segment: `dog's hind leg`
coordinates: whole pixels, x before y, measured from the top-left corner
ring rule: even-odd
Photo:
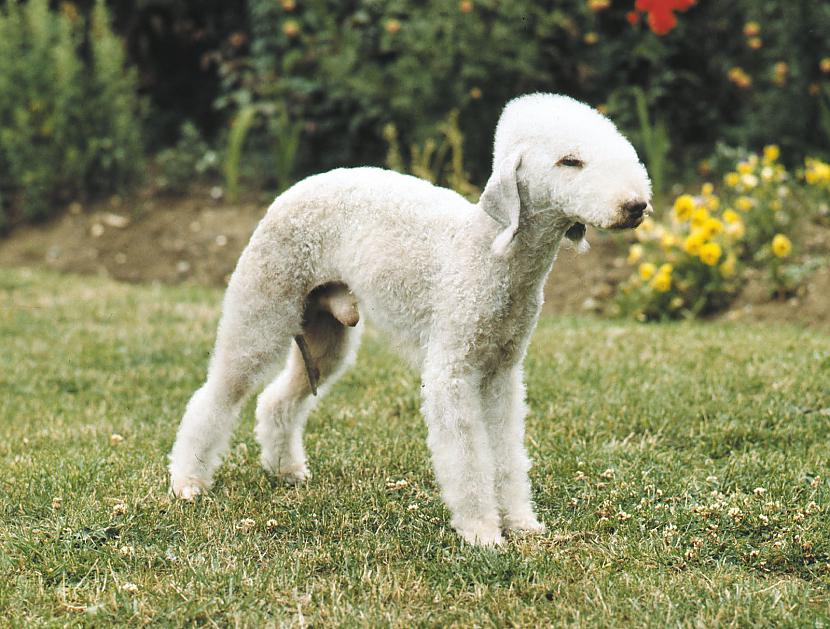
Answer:
[[[275,294],[250,268],[244,273],[235,273],[227,290],[214,351],[205,384],[194,393],[187,406],[170,457],[171,490],[180,498],[191,499],[211,486],[214,473],[228,447],[241,406],[249,394],[265,381],[287,351],[294,335],[301,329],[303,302],[302,298],[291,299],[288,294]]]
[[[303,432],[307,418],[318,399],[327,392],[353,361],[359,341],[361,326],[354,328],[343,325],[340,321],[344,319],[336,309],[337,318],[328,311],[318,310],[306,314],[302,337],[307,347],[305,358],[297,342],[293,343],[284,369],[259,397],[256,412],[256,437],[261,446],[261,459],[263,467],[286,482],[293,484],[304,482],[311,477],[303,445]],[[311,389],[319,387],[316,393]]]

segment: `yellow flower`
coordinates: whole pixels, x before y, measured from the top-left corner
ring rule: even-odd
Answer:
[[[779,61],[773,65],[773,82],[779,87],[784,87],[787,82],[787,78],[789,74],[789,67],[787,63]]]
[[[649,233],[655,229],[656,225],[655,221],[651,217],[646,217],[635,231],[645,234]]]
[[[635,244],[630,247],[628,256],[627,261],[629,265],[636,264],[642,257],[644,252],[643,245]]]
[[[733,67],[727,72],[728,79],[734,84],[741,89],[749,89],[752,85],[752,79],[741,67]]]
[[[672,264],[668,263],[663,263],[659,268],[659,273],[663,274],[667,274],[670,275],[673,271],[674,268]]]
[[[611,0],[587,0],[588,8],[592,11],[596,12],[604,10],[608,8],[611,4]]]
[[[805,174],[805,178],[808,184],[815,185],[825,183],[830,183],[830,165],[817,159],[809,158],[804,161],[807,168]]]
[[[740,162],[737,166],[737,172],[743,175],[746,174],[751,174],[753,170],[752,164],[748,162]]]
[[[770,202],[770,208],[774,210],[775,211],[779,211],[783,208],[781,201],[777,199],[775,199]]]
[[[737,199],[735,204],[738,210],[745,212],[749,211],[754,205],[754,201],[750,198],[745,196],[741,196]]]
[[[469,92],[470,97],[474,100],[480,100],[483,94],[482,91],[479,87],[472,87]]]
[[[702,262],[709,266],[714,266],[720,258],[722,253],[721,247],[717,243],[712,242],[701,245],[699,252],[699,256]]]
[[[282,26],[282,30],[285,35],[290,38],[296,37],[300,32],[300,27],[299,23],[295,20],[290,19],[285,21]]]
[[[707,196],[712,195],[714,190],[713,184],[707,182],[702,185],[701,192],[702,195]]]
[[[821,71],[826,74],[830,73],[830,57],[825,57],[820,60],[819,66]]]
[[[741,239],[745,234],[745,226],[742,221],[738,221],[727,225],[725,231],[730,238],[734,240]]]
[[[740,175],[736,172],[731,172],[724,176],[724,181],[727,185],[731,187],[735,187],[739,184],[740,180]]]
[[[780,233],[775,235],[772,241],[772,250],[775,256],[782,258],[789,256],[792,249],[792,244],[788,237]]]
[[[692,226],[696,228],[701,227],[706,223],[710,216],[708,210],[702,207],[697,207],[692,214],[691,221]]]
[[[587,45],[592,45],[596,44],[599,40],[599,35],[595,32],[589,32],[584,35],[583,40]]]
[[[693,197],[687,193],[682,195],[678,196],[673,205],[673,210],[677,219],[681,221],[686,221],[690,218],[695,207],[695,202]]]
[[[718,209],[720,202],[719,198],[716,196],[709,196],[706,200],[706,206],[708,209],[713,211]]]
[[[724,261],[719,267],[722,275],[727,278],[732,277],[735,272],[736,258],[735,254],[730,252]]]
[[[665,233],[662,237],[660,242],[660,246],[665,249],[670,249],[678,244],[678,238],[673,234],[669,233]]]
[[[394,18],[390,18],[385,21],[384,25],[384,29],[391,35],[395,35],[401,30],[402,26],[400,21]]]
[[[763,158],[766,163],[772,163],[778,160],[780,153],[780,148],[776,145],[772,144],[764,147],[763,152]]]
[[[722,222],[715,218],[709,218],[702,227],[703,232],[705,233],[707,238],[710,238],[715,235],[719,234],[723,231],[724,227]]]
[[[663,293],[669,291],[671,287],[672,278],[670,273],[665,273],[661,272],[655,275],[651,283],[652,288],[656,291]]]
[[[640,277],[643,281],[647,281],[653,277],[656,272],[656,268],[654,264],[646,262],[639,265],[638,273]]]
[[[758,184],[758,178],[753,174],[745,174],[741,176],[741,182],[745,188],[750,189],[755,188]]]
[[[727,223],[736,223],[741,221],[740,217],[732,208],[728,208],[723,212],[722,219]]]
[[[761,48],[763,44],[763,40],[759,37],[751,37],[747,42],[748,46],[753,50],[757,50]]]
[[[677,309],[683,306],[683,298],[679,296],[676,296],[671,299],[669,304],[672,309]]]
[[[744,25],[743,32],[746,37],[753,37],[759,35],[761,31],[760,23],[754,21],[750,21]]]
[[[684,241],[683,248],[685,252],[691,255],[697,255],[705,241],[704,237],[700,232],[696,231],[690,234]]]

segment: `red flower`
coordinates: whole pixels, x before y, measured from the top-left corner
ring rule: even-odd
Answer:
[[[637,25],[639,21],[640,17],[638,11],[630,11],[626,13],[626,18],[629,23],[633,26]]]
[[[676,25],[677,21],[673,11],[660,9],[649,12],[648,17],[648,24],[652,31],[659,36],[663,36],[672,30]]]
[[[636,0],[635,5],[635,11],[629,12],[626,16],[627,20],[633,25],[637,24],[638,12],[647,14],[649,26],[654,33],[660,36],[667,34],[676,26],[677,21],[674,11],[685,11],[696,3],[696,0]]]

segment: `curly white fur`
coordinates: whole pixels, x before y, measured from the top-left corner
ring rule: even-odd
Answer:
[[[506,106],[496,130],[493,173],[478,204],[417,178],[375,168],[340,169],[304,179],[275,200],[250,240],[229,283],[207,380],[189,402],[171,454],[170,472],[173,493],[190,499],[207,489],[228,445],[241,404],[289,354],[283,371],[258,399],[256,432],[265,468],[295,483],[310,477],[302,442],[304,423],[315,401],[293,336],[304,334],[319,372],[322,395],[353,360],[361,327],[347,328],[327,314],[308,315],[308,296],[315,288],[331,283],[346,284],[358,301],[360,313],[413,350],[409,352],[422,375],[423,408],[436,477],[456,530],[471,544],[500,544],[503,530],[538,531],[545,529],[535,515],[528,476],[530,462],[523,445],[525,407],[522,362],[543,301],[543,286],[564,235],[578,222],[605,228],[637,226],[651,194],[648,176],[631,145],[604,116],[587,106],[562,95],[537,94],[516,98]]]

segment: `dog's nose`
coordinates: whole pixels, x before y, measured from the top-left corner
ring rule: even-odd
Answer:
[[[625,214],[632,218],[641,218],[643,215],[648,205],[646,202],[640,201],[632,201],[624,204],[622,208]]]

